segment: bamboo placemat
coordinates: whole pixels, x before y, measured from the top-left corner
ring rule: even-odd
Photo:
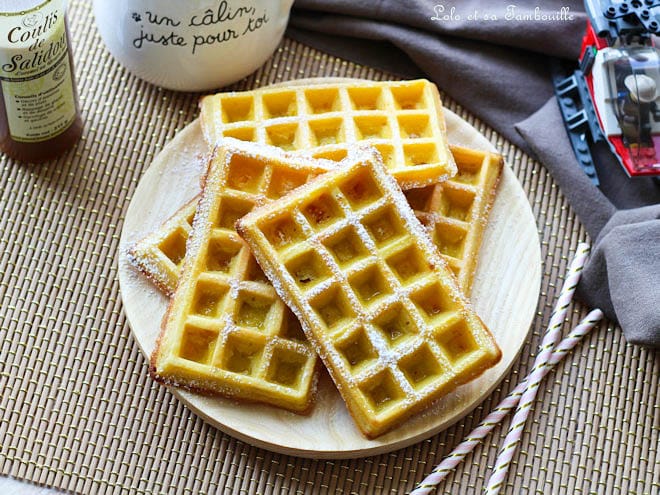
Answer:
[[[480,407],[458,424],[424,442],[390,454],[358,460],[330,461],[299,459],[254,448],[208,426],[147,376],[147,363],[139,351],[122,312],[116,270],[118,242],[123,216],[139,178],[160,148],[197,115],[197,94],[174,93],[156,88],[129,75],[106,52],[94,26],[90,3],[74,0],[69,13],[85,132],[79,145],[64,158],[45,166],[21,165],[1,156],[0,169],[2,179],[0,234],[0,473],[78,493],[399,493],[413,488],[504,396],[527,373],[562,280],[568,258],[586,234],[555,183],[542,166],[511,145],[445,96],[446,105],[478,128],[502,151],[526,190],[541,234],[544,265],[540,303],[530,339],[509,376]],[[658,397],[660,358],[654,353],[626,344],[618,327],[602,325],[561,364],[545,381],[507,485],[507,493],[659,493],[658,451],[660,420]],[[314,76],[339,76],[387,79],[393,76],[330,56],[285,39],[272,58],[255,74],[234,86],[241,90],[290,79]],[[465,493],[483,488],[505,430],[500,429],[441,485],[440,493]],[[575,325],[587,309],[577,305],[567,325]]]

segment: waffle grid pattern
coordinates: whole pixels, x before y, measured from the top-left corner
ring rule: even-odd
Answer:
[[[192,230],[193,221],[199,201],[199,195],[182,207],[157,230],[147,236],[132,246],[127,254],[130,262],[156,284],[158,288],[168,296],[172,296],[177,285],[186,252],[186,244]]]
[[[481,373],[499,359],[499,350],[487,330],[467,306],[446,267],[429,242],[423,242],[425,234],[384,170],[376,153],[363,152],[346,158],[347,163],[282,199],[255,210],[238,222],[239,233],[245,238],[278,292],[300,318],[308,336],[318,350],[358,425],[367,436],[375,437],[390,429],[415,412],[429,405],[431,401]]]
[[[466,295],[470,293],[474,273],[477,265],[482,236],[487,223],[489,209],[493,201],[497,184],[503,165],[501,156],[457,146],[451,146],[459,172],[455,178],[440,184],[405,191],[406,198],[457,278]],[[185,251],[186,233],[190,230],[198,198],[194,198],[160,227],[137,244],[131,252],[131,262],[147,275],[166,294],[171,295],[177,283],[179,270]]]
[[[282,154],[263,153],[252,144],[228,139],[222,149],[217,149],[211,161],[183,263],[180,282],[172,298],[157,349],[152,358],[152,370],[158,380],[202,390],[209,390],[243,399],[267,402],[298,412],[306,412],[311,405],[315,388],[317,358],[305,340],[297,320],[277,296],[245,244],[234,230],[235,221],[258,205],[277,198],[325,170],[320,164],[296,161],[289,164]],[[160,242],[170,266],[181,259],[185,228],[179,226]],[[179,213],[173,219],[185,224],[190,221],[190,216]]]
[[[458,169],[457,175],[448,181],[423,188],[409,190],[404,192],[410,205],[456,276],[466,295],[470,294],[484,230],[487,224],[489,211],[495,196],[495,191],[503,166],[503,161],[500,155],[473,150],[457,146],[450,146],[451,151],[454,156]]]
[[[527,374],[555,300],[568,258],[587,234],[547,170],[446,96],[445,106],[469,122],[499,148],[526,191],[539,226],[544,267],[538,314],[519,360],[503,383],[473,413],[434,437],[393,453],[352,460],[305,459],[270,452],[251,446],[208,425],[145,373],[148,364],[136,344],[123,314],[116,277],[116,258],[123,215],[140,177],[162,147],[197,114],[198,95],[163,91],[128,74],[105,49],[94,25],[91,1],[71,0],[69,21],[85,129],[80,145],[51,166],[25,166],[1,156],[0,234],[7,244],[0,262],[0,439],[0,474],[69,492],[148,495],[178,493],[297,494],[373,493],[394,494],[410,491]],[[650,495],[660,491],[657,412],[660,364],[654,352],[627,344],[617,326],[605,323],[550,374],[531,417],[531,434],[524,439],[503,493],[547,495],[549,486],[561,494],[622,493]],[[382,80],[395,78],[389,73],[347,62],[286,38],[263,68],[234,86],[237,91],[310,76],[359,77]],[[440,493],[482,493],[503,433],[500,429],[443,482]],[[573,327],[588,311],[578,304],[568,315],[566,325]]]
[[[203,98],[201,104],[201,118],[206,141],[212,145],[227,137],[277,146],[285,150],[301,152],[310,156],[338,161],[344,158],[347,152],[346,144],[358,142],[374,146],[382,154],[385,165],[403,188],[421,187],[455,175],[456,167],[448,148],[439,95],[434,85],[425,80],[403,82],[345,83],[325,84],[275,89],[262,89],[245,92],[221,93]]]

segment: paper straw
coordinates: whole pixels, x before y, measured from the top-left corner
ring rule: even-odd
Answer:
[[[549,371],[547,364],[554,349],[560,339],[560,330],[589,252],[589,245],[580,243],[574,259],[570,266],[568,275],[562,287],[558,301],[550,320],[549,326],[541,344],[539,353],[536,358],[526,386],[521,398],[502,448],[498,456],[494,470],[489,480],[485,491],[486,495],[497,495],[502,487],[512,459],[516,451],[542,379]]]
[[[456,447],[409,495],[427,495],[457,467],[463,460],[516,406],[528,382],[529,375],[503,400],[496,407],[466,438],[463,442]],[[551,368],[560,362],[594,327],[603,317],[602,311],[597,309],[590,312],[570,333],[567,337],[562,340],[552,354],[547,366]]]
[[[530,374],[502,401],[480,425],[439,464],[429,476],[423,480],[410,495],[417,495],[427,494],[451,472],[476,446],[519,402],[521,396],[527,388],[530,381]],[[578,282],[589,252],[588,244],[581,243],[576,250],[576,254],[568,269],[566,279],[560,292],[560,296],[553,311],[547,330],[540,348],[539,358],[548,340],[549,333],[554,340],[550,348],[551,352],[559,336],[558,330],[561,326]],[[557,349],[563,348],[570,349],[589,331],[603,315],[596,310],[587,316],[561,344],[571,344],[571,348],[560,345]],[[566,351],[559,351],[557,362],[566,355]],[[552,331],[556,328],[556,334]]]

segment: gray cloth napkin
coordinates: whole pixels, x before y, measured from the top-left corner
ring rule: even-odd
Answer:
[[[599,190],[591,184],[576,162],[553,95],[549,71],[552,57],[577,60],[586,21],[582,2],[577,0],[521,0],[517,2],[474,0],[443,2],[388,0],[358,3],[353,0],[296,0],[287,35],[340,57],[387,70],[406,77],[427,76],[449,95],[524,150],[537,156],[557,181],[594,241],[592,258],[585,270],[579,289],[580,298],[589,305],[603,309],[609,318],[620,323],[629,342],[656,348],[660,346],[660,187],[650,179],[629,180],[609,154],[605,144],[595,151],[601,185]]]

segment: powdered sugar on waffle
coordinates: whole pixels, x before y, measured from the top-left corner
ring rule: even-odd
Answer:
[[[401,360],[424,346],[426,353],[430,347],[437,359],[446,360],[430,334],[432,330],[412,304],[411,293],[431,290],[440,282],[443,296],[450,298],[450,309],[474,331],[487,334],[461,294],[443,259],[439,255],[393,178],[385,172],[380,156],[374,149],[360,147],[351,151],[336,171],[329,173],[272,204],[254,211],[238,222],[239,233],[247,240],[278,293],[300,318],[305,332],[324,361],[354,416],[361,418],[358,423],[369,436],[377,435],[390,428],[399,420],[424,406],[445,383],[455,381],[454,386],[467,379],[468,374],[457,375],[447,360],[437,365],[446,378],[435,380],[435,385],[415,390],[401,368]],[[396,223],[401,222],[403,233],[386,245],[396,248],[392,258],[413,246],[420,251],[431,272],[412,273],[419,279],[399,285],[393,278],[395,273],[386,276],[391,294],[370,308],[360,303],[348,278],[364,272],[366,268],[381,261],[378,247],[365,228],[364,218],[387,206],[397,213]],[[365,412],[357,405],[368,381],[385,371],[393,379],[402,394],[395,397],[397,405],[384,411],[376,410],[381,423],[377,426],[364,417]],[[280,265],[288,252],[305,253],[305,246],[312,247],[330,271],[328,279],[307,290],[300,290],[292,275]],[[421,332],[406,343],[390,346],[375,326],[374,320],[386,307],[392,307],[398,300]],[[350,225],[369,254],[353,264],[348,272],[341,268],[324,246],[323,241]],[[365,358],[378,360],[356,374],[338,352],[336,339],[366,331],[370,345],[378,352]],[[275,251],[259,228],[288,214],[307,239],[303,244],[292,238],[292,246]],[[363,170],[369,170],[380,192],[367,191],[371,204],[357,212],[338,189],[362,177]],[[308,223],[300,208],[306,204],[306,208],[327,196],[340,205],[341,216],[335,215],[327,205],[324,215],[334,215],[339,219],[328,222],[333,226],[313,229]],[[495,344],[491,339],[491,351],[490,366],[499,358]],[[332,320],[322,314],[328,306]],[[487,339],[479,337],[481,344]]]
[[[347,82],[260,89],[243,92],[222,93],[204,97],[200,105],[204,136],[211,146],[221,143],[224,135],[244,135],[248,140],[289,147],[293,150],[310,156],[321,150],[346,149],[348,144],[363,143],[391,148],[395,157],[387,166],[405,188],[420,187],[445,180],[456,174],[457,169],[448,147],[442,107],[437,88],[427,80],[378,82],[365,80]],[[351,92],[357,90],[374,90],[375,100],[366,106],[360,105]],[[287,108],[273,113],[266,102],[266,98],[288,102]],[[231,102],[240,100],[243,111],[237,112],[231,109]],[[317,97],[324,93],[320,107]],[[412,123],[413,129],[405,128]]]
[[[291,156],[277,149],[227,138],[215,152],[193,222],[192,232],[188,239],[178,288],[172,299],[158,348],[153,359],[156,376],[160,379],[186,386],[199,387],[228,395],[274,403],[299,412],[310,404],[316,381],[313,371],[317,359],[308,344],[288,339],[282,333],[282,301],[273,300],[259,325],[273,325],[273,328],[264,328],[265,339],[259,338],[256,344],[251,341],[255,329],[245,329],[234,317],[241,309],[242,297],[264,298],[268,301],[277,296],[268,283],[247,280],[250,254],[243,240],[226,225],[216,231],[215,226],[226,200],[243,198],[250,203],[264,203],[273,169],[315,175],[326,171],[325,163]],[[194,308],[199,275],[215,269],[207,268],[208,250],[211,242],[221,242],[221,248],[229,247],[230,251],[228,265],[213,273],[208,273],[204,279],[217,280],[228,292],[214,297],[222,297],[224,313],[214,317],[212,323],[195,314]],[[249,363],[258,367],[244,375],[241,363],[237,369],[215,361],[199,362],[193,357],[198,353],[212,352],[212,359],[223,355],[223,346],[228,336],[239,332],[250,345],[262,345],[262,352]],[[289,389],[278,382],[276,376],[266,376],[270,360],[276,359],[274,345],[299,355],[303,363],[295,362],[299,366],[300,388]],[[259,188],[250,192],[241,190],[242,182],[232,183],[233,164],[240,154],[240,160],[252,159],[262,167],[256,177]],[[185,354],[183,341],[188,326],[202,328],[187,341]],[[218,332],[212,345],[207,342],[209,332]],[[190,346],[201,346],[199,351],[190,351]],[[188,369],[182,377],[176,369]],[[277,319],[267,319],[269,314],[279,315]],[[169,363],[175,363],[172,372],[168,370]],[[210,324],[214,325],[213,330],[203,330]],[[190,356],[195,363],[185,364]],[[234,347],[228,351],[230,360],[232,351],[237,351]],[[256,326],[252,323],[244,322],[247,327]]]

